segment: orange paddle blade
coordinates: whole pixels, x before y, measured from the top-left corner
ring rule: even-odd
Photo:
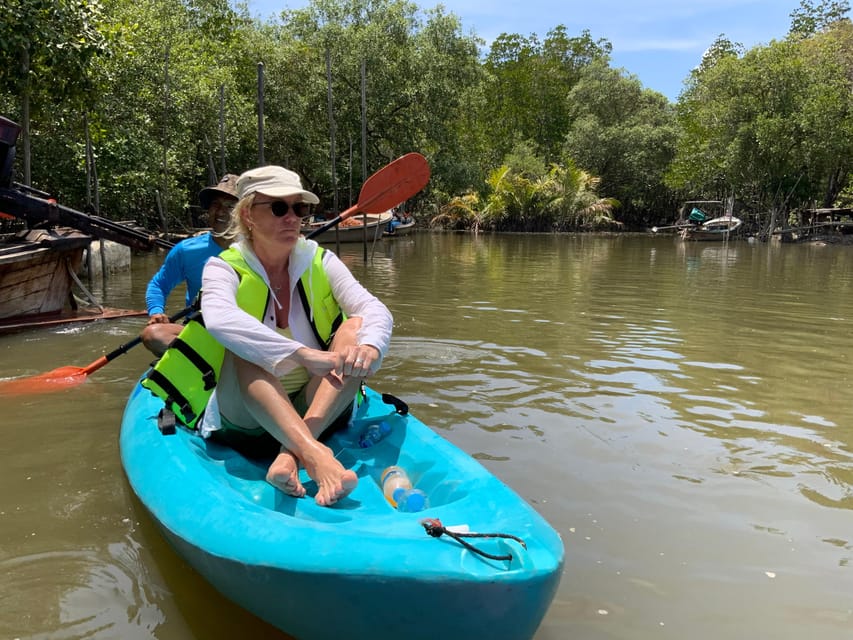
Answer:
[[[363,185],[356,203],[340,215],[341,221],[357,213],[379,214],[389,210],[415,195],[427,185],[431,173],[429,164],[421,154],[413,152],[404,155],[390,163],[369,177]]]
[[[402,156],[371,176],[362,186],[357,205],[362,212],[374,214],[382,213],[399,204],[413,196],[426,186],[430,177],[430,169],[426,160],[421,154],[412,152]]]
[[[51,371],[33,376],[0,381],[0,395],[13,395],[38,394],[75,386],[83,383],[86,379],[87,374],[86,369],[72,366],[64,366]]]
[[[429,181],[430,169],[426,159],[420,154],[412,152],[393,161],[369,177],[362,186],[357,203],[333,219],[312,230],[306,237],[310,239],[321,234],[334,226],[360,212],[371,214],[382,213],[400,204],[418,193]]]

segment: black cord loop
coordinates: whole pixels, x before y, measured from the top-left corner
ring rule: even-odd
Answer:
[[[447,535],[457,541],[467,549],[477,554],[492,560],[505,561],[510,561],[514,558],[512,554],[498,555],[488,553],[468,542],[463,538],[502,538],[516,540],[523,548],[527,548],[526,543],[520,538],[511,534],[501,533],[489,533],[457,532],[449,530],[437,518],[421,519],[421,524],[424,528],[427,534],[437,539],[443,535]]]

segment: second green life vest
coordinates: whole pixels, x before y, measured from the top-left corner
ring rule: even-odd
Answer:
[[[141,384],[163,400],[179,421],[189,428],[195,428],[218,381],[225,349],[206,329],[201,314],[197,312],[145,378]],[[328,349],[335,332],[345,318],[332,294],[331,286],[322,264],[324,250],[318,247],[310,267],[302,276],[297,284],[301,300],[315,335],[324,349]],[[240,278],[235,299],[239,307],[261,321],[269,299],[269,289],[261,277],[251,269],[239,251],[230,247],[219,256],[235,270]]]

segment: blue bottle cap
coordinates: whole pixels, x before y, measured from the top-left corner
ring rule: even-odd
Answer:
[[[401,496],[402,501],[398,501],[398,510],[406,512],[418,512],[424,510],[426,507],[426,495],[420,490],[415,489],[407,492],[406,496]]]

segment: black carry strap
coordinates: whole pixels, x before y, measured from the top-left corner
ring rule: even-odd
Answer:
[[[178,388],[161,373],[155,369],[151,369],[148,374],[148,378],[166,392],[167,395],[166,406],[176,405],[182,417],[184,424],[189,424],[196,417],[188,400]]]
[[[397,414],[404,416],[408,414],[409,408],[406,402],[388,393],[383,393],[381,396],[383,403],[393,405]]]

